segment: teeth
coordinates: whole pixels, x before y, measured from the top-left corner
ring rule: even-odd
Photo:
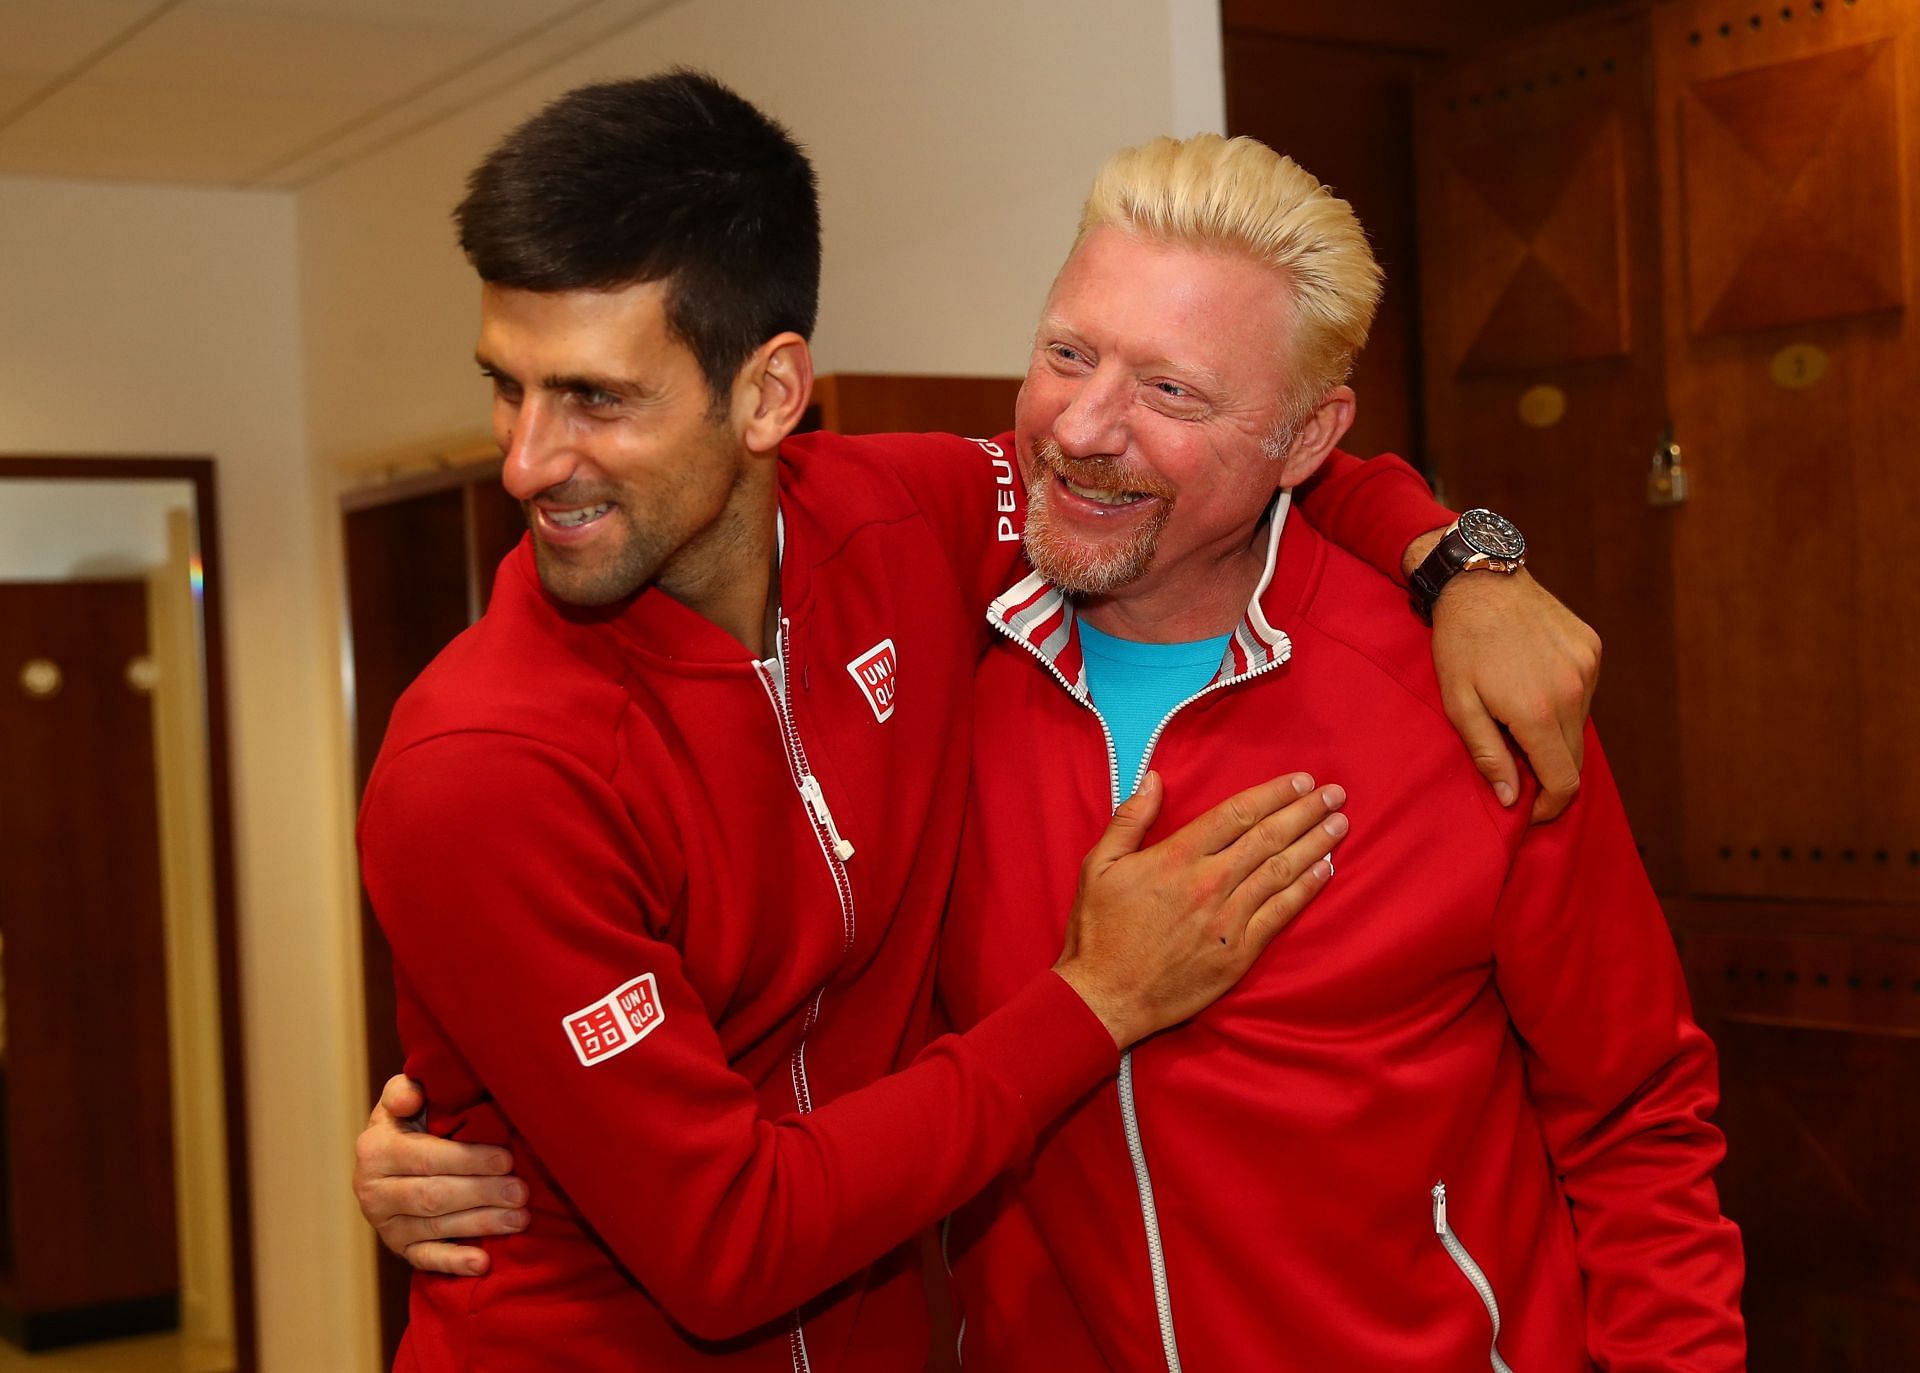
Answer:
[[[1062,477],[1063,484],[1073,493],[1086,499],[1106,504],[1122,504],[1131,502],[1137,498],[1135,493],[1118,490],[1086,487]]]
[[[611,510],[611,503],[604,503],[599,505],[566,512],[546,511],[546,517],[549,522],[559,527],[566,528],[578,527],[602,516]]]

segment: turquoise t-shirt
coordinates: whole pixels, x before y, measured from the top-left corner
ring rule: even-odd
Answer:
[[[1175,643],[1151,643],[1117,638],[1095,629],[1082,618],[1077,624],[1090,695],[1113,735],[1121,798],[1131,795],[1152,733],[1176,705],[1203,689],[1217,673],[1232,635]]]

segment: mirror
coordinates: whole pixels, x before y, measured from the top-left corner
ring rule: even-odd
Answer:
[[[251,1367],[251,1321],[223,667],[211,460],[0,458],[0,924],[0,1339],[0,1369],[33,1368],[40,1350],[83,1345],[98,1350],[99,1363],[61,1354],[61,1369],[165,1368],[220,1373]]]

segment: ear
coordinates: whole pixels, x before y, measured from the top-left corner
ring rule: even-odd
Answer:
[[[731,410],[745,448],[756,453],[771,453],[799,423],[810,400],[815,376],[808,342],[795,332],[783,332],[760,345],[735,376]]]
[[[1356,399],[1352,389],[1342,384],[1332,389],[1300,427],[1292,445],[1282,457],[1278,486],[1290,489],[1307,480],[1322,464],[1348,430],[1356,414]]]

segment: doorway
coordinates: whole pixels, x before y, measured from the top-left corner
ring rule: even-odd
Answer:
[[[0,458],[0,750],[9,771],[0,830],[0,1252],[0,1369],[132,1370],[148,1367],[234,1373],[254,1366],[217,527],[211,460]]]

